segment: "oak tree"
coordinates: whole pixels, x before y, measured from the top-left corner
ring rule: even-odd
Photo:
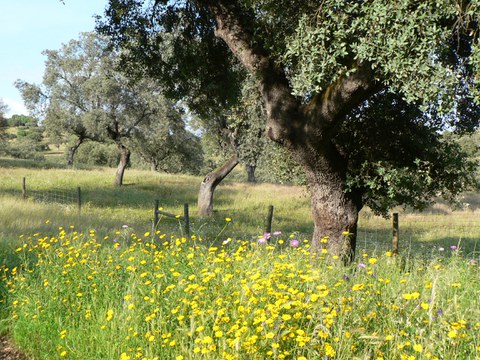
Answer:
[[[89,140],[115,144],[119,152],[119,161],[113,185],[118,186],[123,185],[123,176],[130,159],[132,147],[139,142],[134,140],[135,135],[154,130],[147,127],[157,122],[165,123],[164,131],[168,134],[175,119],[181,121],[180,117],[172,117],[169,113],[178,111],[172,101],[162,98],[162,89],[156,82],[149,79],[132,79],[118,69],[119,53],[108,46],[108,39],[93,33],[82,33],[79,38],[63,45],[60,50],[46,50],[44,53],[47,57],[43,81],[40,85],[17,81],[17,86],[20,90],[27,106],[31,112],[43,117],[45,125],[51,134],[70,140],[68,163],[73,165],[73,154],[84,141]]]
[[[364,205],[372,206],[381,212],[396,204],[409,204],[422,208],[432,195],[440,194],[453,198],[469,184],[470,164],[456,146],[440,138],[438,132],[448,128],[470,130],[479,124],[474,101],[479,101],[480,49],[478,25],[480,10],[480,1],[434,0],[419,1],[347,0],[303,1],[295,0],[222,0],[168,1],[111,0],[105,14],[106,20],[99,22],[97,29],[112,36],[116,44],[129,50],[123,61],[132,67],[141,66],[167,86],[172,96],[189,96],[200,93],[207,99],[202,105],[233,102],[238,98],[239,82],[235,83],[245,70],[253,75],[265,105],[265,126],[268,137],[286,148],[304,169],[311,194],[314,229],[312,251],[317,251],[324,246],[347,261],[354,257],[358,213]],[[381,152],[374,148],[378,139],[381,143]],[[164,51],[166,41],[170,44],[170,51]]]

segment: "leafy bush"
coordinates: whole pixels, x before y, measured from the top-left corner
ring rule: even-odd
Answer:
[[[105,144],[94,142],[86,142],[79,147],[75,155],[75,162],[83,164],[114,167],[118,165],[119,159],[119,155],[118,150],[116,146],[112,144]]]
[[[22,159],[27,159],[41,161],[45,160],[45,156],[41,153],[46,150],[46,145],[33,140],[27,137],[18,138],[16,141],[10,143],[6,150],[7,154],[15,158]]]

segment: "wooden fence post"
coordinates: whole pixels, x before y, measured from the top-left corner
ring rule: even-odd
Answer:
[[[266,233],[271,234],[272,228],[273,213],[274,209],[273,205],[269,205],[267,218],[266,223]]]
[[[392,236],[392,244],[393,248],[392,250],[393,254],[398,254],[399,250],[399,222],[398,213],[393,213],[392,227],[393,231]]]
[[[81,211],[82,202],[81,197],[81,188],[79,187],[77,187],[77,198],[78,212],[80,215]]]
[[[159,205],[159,199],[155,200],[154,209],[154,218],[153,229],[155,230],[159,221],[159,215],[158,211]]]
[[[189,239],[190,237],[190,226],[189,211],[189,207],[188,203],[185,203],[184,206],[184,222],[185,226],[186,238]]]
[[[26,179],[27,178],[23,177],[22,182],[22,193],[23,199],[26,199],[27,198],[26,191]]]
[[[184,215],[182,216],[169,213],[165,211],[159,209],[159,201],[158,198],[155,202],[154,209],[154,213],[153,232],[155,232],[159,221],[159,214],[161,214],[165,216],[170,218],[174,218],[184,222],[184,223],[185,234],[188,239],[190,236],[190,224],[189,211],[189,207],[188,203],[184,203]]]

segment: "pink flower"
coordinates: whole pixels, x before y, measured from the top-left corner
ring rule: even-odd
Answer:
[[[299,245],[299,241],[297,239],[294,239],[290,240],[290,246],[294,248],[297,248]]]
[[[278,236],[282,234],[282,232],[280,231],[276,231],[272,234],[275,236]]]
[[[267,239],[264,237],[262,237],[258,239],[257,243],[260,245],[266,244],[267,243]]]

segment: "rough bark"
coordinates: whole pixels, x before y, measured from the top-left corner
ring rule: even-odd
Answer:
[[[84,139],[80,138],[78,138],[76,142],[68,149],[67,162],[67,166],[69,167],[73,167],[74,161],[74,157],[76,152],[80,146],[84,141]]]
[[[221,182],[235,167],[239,163],[237,155],[233,155],[224,165],[218,169],[213,171],[206,175],[201,184],[198,197],[198,216],[208,216],[213,214],[213,198],[215,189]]]
[[[247,175],[247,181],[251,183],[256,183],[256,178],[255,173],[256,167],[255,165],[251,165],[247,164],[246,166],[245,164]]]
[[[155,161],[151,161],[150,164],[150,171],[152,172],[156,172],[157,170],[157,163],[156,165]]]
[[[339,256],[347,263],[353,260],[355,254],[358,214],[362,207],[361,193],[345,193],[346,167],[346,162],[331,143],[313,153],[305,154],[300,150],[295,154],[305,170],[311,195],[311,204],[314,226],[312,252],[318,253],[323,249],[327,249],[331,253]]]
[[[131,153],[130,150],[123,145],[119,145],[120,158],[119,163],[116,170],[114,182],[114,186],[122,186],[123,184],[123,179],[125,170],[129,162],[130,157]]]
[[[248,17],[243,16],[241,9],[236,1],[226,0],[204,0],[203,2],[210,10],[216,21],[216,36],[222,39],[247,70],[255,74],[259,88],[265,102],[267,117],[266,126],[267,136],[290,150],[296,159],[305,169],[312,197],[312,209],[315,228],[314,229],[312,252],[327,246],[331,253],[341,256],[347,261],[351,259],[355,250],[358,213],[361,208],[361,194],[349,195],[345,193],[345,182],[347,171],[346,162],[336,150],[331,140],[340,124],[348,113],[371,95],[377,87],[372,70],[368,63],[356,63],[356,71],[348,77],[344,76],[332,84],[306,104],[302,104],[300,100],[292,95],[292,91],[284,71],[277,67],[261,44],[256,43],[249,30]],[[322,240],[325,236],[329,236],[326,245]],[[353,234],[347,236],[343,232]]]

